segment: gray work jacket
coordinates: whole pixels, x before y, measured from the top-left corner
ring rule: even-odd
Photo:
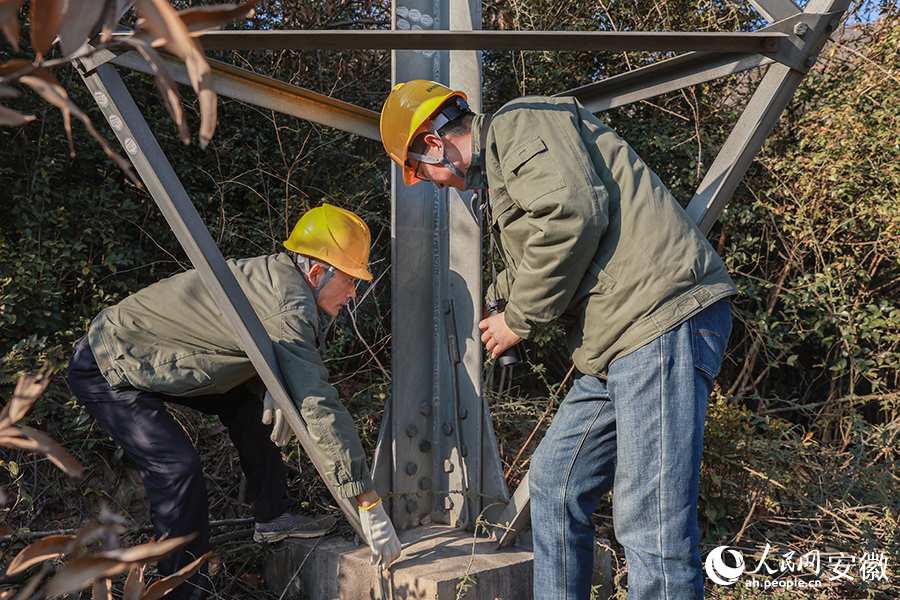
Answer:
[[[549,323],[558,322],[566,327],[568,348],[579,371],[605,379],[611,361],[645,345],[718,300],[737,293],[722,260],[658,178],[625,141],[573,98],[523,97],[506,104],[491,120],[483,150],[479,138],[484,115],[477,115],[472,124],[472,165],[478,165],[484,151],[492,219],[506,267],[488,298],[499,296],[507,300],[505,322],[518,336],[527,339]]]
[[[150,285],[100,313],[91,323],[88,334],[90,345],[102,374],[113,387],[129,385],[135,388],[175,396],[192,396],[223,393],[258,376],[256,372],[196,271],[191,270]],[[334,387],[328,383],[328,373],[315,345],[319,324],[313,293],[287,254],[226,261],[272,341],[280,371],[292,400],[308,429],[311,440],[325,470],[323,474],[342,497],[352,497],[374,489],[364,453],[352,417],[340,401]]]

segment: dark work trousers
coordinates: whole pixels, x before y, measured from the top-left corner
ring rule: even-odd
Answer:
[[[112,388],[101,374],[85,335],[76,343],[66,376],[72,392],[111,437],[136,464],[150,501],[151,517],[157,539],[166,534],[171,538],[197,532],[198,538],[158,562],[158,571],[168,576],[207,552],[209,548],[208,498],[200,459],[182,428],[166,410],[166,403],[180,404],[208,414],[215,414],[226,427],[239,456],[241,468],[247,480],[248,501],[253,505],[255,521],[262,522],[272,520],[287,511],[289,503],[285,473],[280,450],[270,439],[271,425],[262,424],[262,402],[242,385],[224,394],[189,397],[177,397],[143,391],[130,387]],[[184,600],[198,600],[206,596],[209,585],[205,563],[201,570],[166,597]]]

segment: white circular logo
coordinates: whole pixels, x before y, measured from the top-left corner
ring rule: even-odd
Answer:
[[[409,9],[405,6],[398,6],[395,11],[398,16],[404,18],[408,17],[409,13]]]
[[[400,30],[409,30],[410,28],[410,23],[407,21],[403,19],[398,19],[397,24],[397,29]]]
[[[121,131],[124,125],[122,120],[118,115],[112,114],[114,115],[110,115],[109,120],[110,125],[116,130]]]
[[[420,11],[416,9],[410,9],[409,12],[409,19],[412,21],[418,21],[420,20],[422,15]]]
[[[422,14],[421,17],[421,22],[423,26],[427,27],[431,27],[433,24],[434,18],[430,15],[426,14]]]
[[[97,103],[101,108],[105,108],[109,104],[107,96],[100,91],[96,91],[93,95]]]
[[[131,138],[127,138],[123,144],[125,148],[128,153],[133,155],[137,153],[138,147],[135,141]]]
[[[735,583],[742,574],[745,568],[745,563],[742,555],[737,550],[731,550],[726,546],[720,546],[711,551],[707,557],[705,564],[706,572],[709,578],[718,585],[726,586]],[[731,567],[725,564],[722,555],[727,550],[737,563],[737,567]]]

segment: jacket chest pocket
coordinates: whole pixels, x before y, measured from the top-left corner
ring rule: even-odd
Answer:
[[[505,158],[504,170],[506,174],[506,184],[510,195],[527,207],[532,201],[552,192],[562,189],[566,187],[565,181],[554,159],[541,138],[535,137],[524,142],[509,152]]]

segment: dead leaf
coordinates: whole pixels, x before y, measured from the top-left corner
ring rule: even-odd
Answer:
[[[72,543],[72,549],[81,548],[88,545],[95,540],[101,540],[108,539],[109,535],[121,535],[126,529],[120,525],[89,523],[78,530],[74,535]]]
[[[216,123],[217,100],[212,81],[212,74],[198,41],[191,37],[185,24],[175,10],[164,0],[136,0],[135,5],[142,18],[138,22],[137,29],[146,29],[158,38],[165,40],[164,48],[184,62],[192,86],[197,94],[200,106],[201,122],[199,134],[201,148],[206,148],[214,132]]]
[[[190,8],[177,12],[191,34],[198,35],[206,31],[217,30],[234,21],[252,17],[255,12],[255,6],[258,0],[253,0],[239,5],[230,4],[212,5]]]
[[[196,538],[197,534],[195,533],[189,535],[167,539],[160,541],[147,543],[127,548],[98,552],[96,556],[120,561],[128,563],[140,563],[153,562],[165,556]]]
[[[197,40],[197,52],[185,63],[191,80],[197,82],[195,88],[197,92],[201,118],[201,122],[198,134],[201,148],[206,148],[214,133],[217,119],[217,96],[215,92],[212,73]],[[194,76],[190,75],[193,70]]]
[[[89,118],[73,103],[69,100],[66,91],[60,86],[47,80],[46,78],[38,76],[25,76],[20,78],[20,82],[32,88],[47,101],[58,107],[63,115],[72,156],[74,156],[74,147],[71,136],[71,114],[77,116],[82,122],[90,134],[101,146],[109,157],[113,159],[116,163],[129,177],[138,188],[144,187],[131,169],[131,164],[114,151],[104,138],[100,136],[93,126]]]
[[[98,579],[94,579],[92,594],[92,600],[112,600],[112,581],[108,578],[100,578]]]
[[[13,79],[16,79],[15,74],[21,72],[24,74],[32,70],[34,66],[32,63],[22,59],[14,59],[0,65],[0,78],[12,76]]]
[[[65,7],[67,0],[31,0],[31,22],[30,35],[32,44],[40,59],[50,51],[62,25]]]
[[[196,573],[212,552],[208,552],[202,556],[173,574],[150,585],[141,600],[157,600],[182,583]]]
[[[28,411],[36,400],[45,390],[49,383],[49,375],[53,368],[45,362],[42,368],[38,373],[29,373],[22,376],[18,382],[11,400],[0,412],[0,427],[5,427],[10,424],[17,423]]]
[[[19,46],[18,42],[19,36],[19,24],[17,14],[25,0],[0,0],[0,29],[15,51],[19,52]]]
[[[75,157],[71,126],[71,115],[81,113],[77,106],[69,100],[66,91],[59,85],[48,81],[44,78],[30,75],[20,77],[20,82],[30,87],[48,102],[59,108],[63,116],[65,128],[70,149],[70,156]]]
[[[101,32],[100,41],[104,43],[108,42],[113,33],[116,29],[120,20],[130,7],[130,0],[114,0],[108,3],[109,7]]]
[[[36,589],[44,580],[46,576],[51,570],[51,562],[45,562],[38,574],[30,578],[26,584],[18,591],[18,595],[15,596],[15,600],[27,600],[32,598]]]
[[[25,570],[36,564],[55,557],[72,552],[72,546],[73,536],[59,535],[51,535],[31,544],[23,549],[10,563],[6,571],[6,575],[11,575]]]
[[[17,98],[22,94],[16,89],[8,86],[0,85],[0,97],[7,98]],[[2,311],[5,305],[0,306],[0,311]]]
[[[155,82],[170,116],[177,125],[182,142],[186,145],[190,143],[190,134],[182,112],[181,98],[178,92],[177,83],[160,55],[143,39],[136,37],[123,39],[123,42],[135,48],[148,62],[155,71]]]
[[[30,438],[20,436],[20,431],[19,426],[11,426],[6,429],[0,431],[0,446],[34,452],[39,451],[40,445],[37,441]]]
[[[62,596],[85,589],[94,579],[113,576],[129,568],[129,564],[117,560],[94,556],[80,556],[70,559],[67,563],[50,581],[44,591],[46,597]]]
[[[64,472],[68,475],[74,478],[80,478],[84,473],[84,469],[82,465],[58,443],[48,436],[27,426],[19,425],[22,434],[37,442],[38,446],[35,451],[44,455],[60,468]]]
[[[32,115],[27,115],[2,106],[0,106],[0,126],[8,126],[15,127],[23,125],[36,119],[36,117]]]
[[[97,0],[68,0],[64,19],[59,32],[60,47],[64,55],[69,56],[73,54],[90,38],[103,14],[105,2]]]
[[[123,590],[122,600],[141,600],[145,590],[144,581],[144,576],[145,564],[138,567],[132,567],[126,580]]]

